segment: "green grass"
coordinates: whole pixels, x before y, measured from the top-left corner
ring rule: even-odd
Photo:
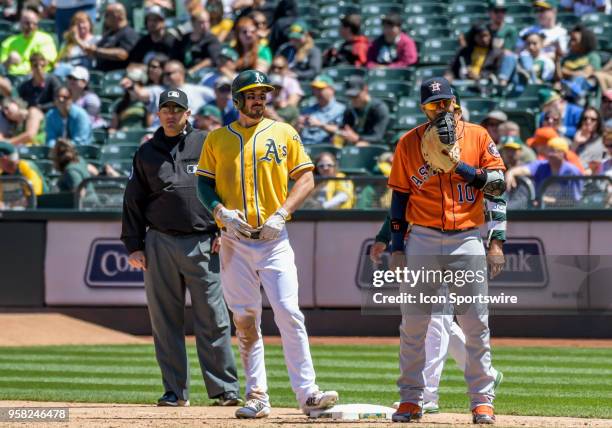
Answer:
[[[0,400],[81,401],[95,402],[154,403],[163,391],[152,345],[112,346],[59,346],[0,348]],[[495,403],[498,414],[510,414],[612,418],[612,349],[499,347],[493,351],[495,367],[503,371],[505,378]],[[399,374],[397,346],[337,346],[315,345],[311,347],[319,386],[324,389],[337,389],[344,404],[361,402],[389,405],[398,398],[395,382]],[[266,362],[271,399],[274,406],[296,407],[296,403],[289,382],[280,346],[266,346]],[[463,377],[451,359],[446,366],[440,388],[440,405],[445,412],[467,412],[468,404]],[[194,405],[208,404],[196,356],[195,347],[191,344],[188,348],[192,375],[191,400]]]

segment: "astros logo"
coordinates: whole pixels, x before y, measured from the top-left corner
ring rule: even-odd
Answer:
[[[441,90],[441,86],[439,82],[433,82],[430,86],[430,88],[432,92],[439,92]]]

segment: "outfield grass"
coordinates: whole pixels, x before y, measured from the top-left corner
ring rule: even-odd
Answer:
[[[119,345],[115,346],[63,346],[0,348],[0,400],[76,401],[85,402],[154,403],[163,391],[152,345]],[[505,378],[495,403],[498,414],[510,414],[612,418],[612,349],[499,347],[493,353],[495,366],[504,372]],[[398,376],[397,347],[376,345],[346,346],[312,345],[312,350],[319,386],[324,389],[337,389],[344,404],[362,402],[389,405],[398,398],[395,382]],[[281,347],[269,345],[266,349],[269,390],[273,406],[296,407],[295,399],[290,389]],[[467,412],[468,405],[463,377],[451,359],[445,369],[441,384],[441,406],[444,411]],[[195,348],[192,344],[188,349],[191,362],[192,390],[191,402],[196,405],[208,404],[197,362]]]

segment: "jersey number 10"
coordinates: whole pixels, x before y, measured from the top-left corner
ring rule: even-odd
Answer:
[[[458,201],[459,203],[470,202],[474,202],[475,200],[474,189],[471,185],[462,183],[458,183],[457,185],[458,193]]]

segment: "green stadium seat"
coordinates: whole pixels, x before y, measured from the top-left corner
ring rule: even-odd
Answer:
[[[468,109],[470,115],[470,119],[472,119],[472,116],[485,115],[496,108],[497,101],[489,99],[479,98],[470,98],[461,100],[462,104]]]
[[[368,71],[367,77],[370,82],[382,80],[386,81],[409,82],[411,81],[413,76],[413,72],[412,68],[375,68]]]
[[[427,65],[445,65],[448,67],[456,55],[456,51],[446,51],[430,52],[424,51],[420,56],[420,64]]]
[[[138,145],[130,144],[115,144],[111,145],[102,146],[100,159],[103,163],[111,160],[125,160],[132,159],[135,153],[138,148]]]
[[[107,137],[107,130],[102,128],[97,128],[92,131],[93,141],[95,144],[99,145],[103,145],[106,143]]]
[[[426,118],[420,111],[412,114],[402,114],[398,115],[397,119],[393,124],[393,130],[397,131],[402,130],[408,131],[413,128],[422,123],[426,122]]]
[[[54,166],[52,161],[47,159],[35,159],[37,160],[33,160],[33,161],[40,170],[44,176],[48,178],[49,177],[53,175],[57,175],[57,171],[55,171]]]
[[[520,97],[537,98],[538,96],[538,92],[542,89],[551,89],[551,86],[546,84],[530,84],[525,87],[524,91],[520,94]]]
[[[318,7],[314,5],[310,4],[305,4],[301,3],[303,4],[298,4],[298,16],[302,17],[307,15],[311,16],[316,15],[318,15],[319,11]]]
[[[419,15],[424,16],[430,16],[443,15],[447,13],[447,6],[443,4],[435,3],[421,3],[415,4],[411,2],[405,6],[404,11],[405,16],[415,16]]]
[[[100,90],[100,95],[105,98],[116,99],[121,97],[124,95],[125,91],[120,85],[116,84],[111,84],[104,82]]]
[[[503,107],[503,111],[507,114],[509,122],[510,120],[518,124],[520,129],[520,135],[522,140],[525,141],[533,135],[537,126],[536,122],[537,120],[537,115],[533,112],[528,111],[524,110],[512,110],[504,108]]]
[[[20,158],[24,159],[37,160],[44,160],[49,158],[51,148],[47,146],[42,146],[38,145],[36,146],[19,146],[18,150]]]
[[[93,160],[97,160],[100,156],[100,147],[96,145],[78,145],[77,144],[76,149],[80,156],[86,159]]]
[[[459,3],[454,3],[449,6],[448,13],[452,15],[486,15],[488,11],[487,5],[483,2],[457,2]]]
[[[362,32],[368,39],[372,40],[383,34],[383,30],[381,26],[364,26]]]
[[[131,159],[115,160],[111,159],[104,163],[110,166],[119,173],[124,176],[129,176],[131,171],[133,162]]]
[[[506,6],[506,16],[525,15],[529,15],[533,13],[533,8],[530,4],[508,3]]]
[[[415,72],[415,81],[418,85],[423,81],[433,77],[443,76],[448,67],[447,65],[431,66],[430,65],[426,66],[419,65]]]
[[[109,72],[108,72],[104,74],[103,80],[103,84],[118,84],[121,79],[125,76],[125,71],[123,70],[117,70]]]
[[[49,19],[40,19],[38,23],[38,28],[41,30],[50,34],[54,34],[56,33],[55,24],[55,20]]]
[[[333,28],[328,28],[321,31],[320,36],[321,38],[326,39],[332,39],[335,41],[340,40],[339,29],[338,27],[331,27]]]
[[[354,174],[369,175],[374,173],[374,169],[376,166],[378,156],[385,152],[390,151],[389,146],[379,145],[372,145],[370,146],[360,147],[350,146],[344,147],[341,152],[340,163],[340,167],[341,171],[350,174]]]
[[[375,81],[368,84],[369,90],[375,97],[383,97],[392,99],[396,99],[405,96],[409,96],[412,91],[412,84],[400,81]]]
[[[448,33],[447,23],[446,19],[442,21],[444,22],[436,21],[435,25],[431,25],[426,23],[416,23],[408,25],[404,28],[410,36],[416,39],[424,39],[438,37],[442,33]]]
[[[303,147],[314,163],[318,155],[324,152],[328,152],[333,153],[336,159],[340,159],[341,155],[341,148],[335,146],[330,144],[315,144],[311,145],[306,145]]]
[[[0,22],[0,31],[6,33],[14,33],[18,24],[14,22],[6,20],[1,19]]]
[[[535,16],[531,15],[507,15],[505,20],[507,23],[512,25],[519,29],[521,29],[535,24],[536,20]]]
[[[500,101],[499,108],[506,110],[526,111],[527,110],[534,111],[538,109],[540,105],[538,98],[529,97],[525,97],[521,96],[516,98],[506,99]]]
[[[462,26],[471,26],[475,23],[481,21],[479,22],[484,22],[488,19],[488,15],[480,14],[478,15],[461,15],[452,17],[450,21],[450,28]]]
[[[434,39],[428,39],[423,42],[420,48],[424,49],[428,52],[445,51],[455,51],[459,49],[459,43],[457,38],[436,38]]]
[[[324,39],[318,38],[318,39],[314,41],[315,46],[316,46],[323,52],[329,48],[333,46],[334,40],[335,39]]]
[[[331,16],[325,18],[321,20],[319,25],[321,29],[336,28],[340,26],[341,25],[341,21],[340,17],[336,16]]]
[[[360,13],[360,10],[358,6],[350,3],[337,2],[337,3],[325,5],[319,9],[319,14],[321,17],[338,16],[351,14],[356,13]]]
[[[598,25],[608,24],[612,24],[612,18],[611,14],[597,13],[584,14],[580,19],[583,23],[589,26]]]
[[[332,67],[326,68],[322,70],[322,74],[326,74],[332,78],[336,83],[340,83],[345,80],[351,76],[355,75],[366,76],[367,70],[363,68],[358,68],[350,66],[339,66],[337,67]]]
[[[391,4],[399,6],[400,10],[404,7],[403,6],[404,2],[401,0],[396,0],[388,1],[390,0],[385,0],[384,4]],[[375,4],[379,4],[382,2],[379,0],[361,0],[360,3],[362,6]]]
[[[150,132],[140,128],[134,129],[127,129],[116,132],[108,136],[106,144],[109,145],[133,145],[137,147],[140,145],[142,138],[146,136]]]
[[[400,112],[408,110],[417,110],[417,112],[420,108],[419,100],[417,98],[413,97],[408,97],[404,96],[399,98],[398,103],[398,112]]]
[[[417,26],[421,26],[425,25],[429,27],[447,27],[449,22],[448,17],[444,16],[437,16],[415,15],[411,15],[406,17],[406,24],[410,27]],[[437,32],[435,33],[438,35],[441,33]]]
[[[402,8],[400,5],[392,3],[377,3],[375,4],[361,5],[361,13],[363,17],[372,16],[380,16],[392,13],[402,14]]]

